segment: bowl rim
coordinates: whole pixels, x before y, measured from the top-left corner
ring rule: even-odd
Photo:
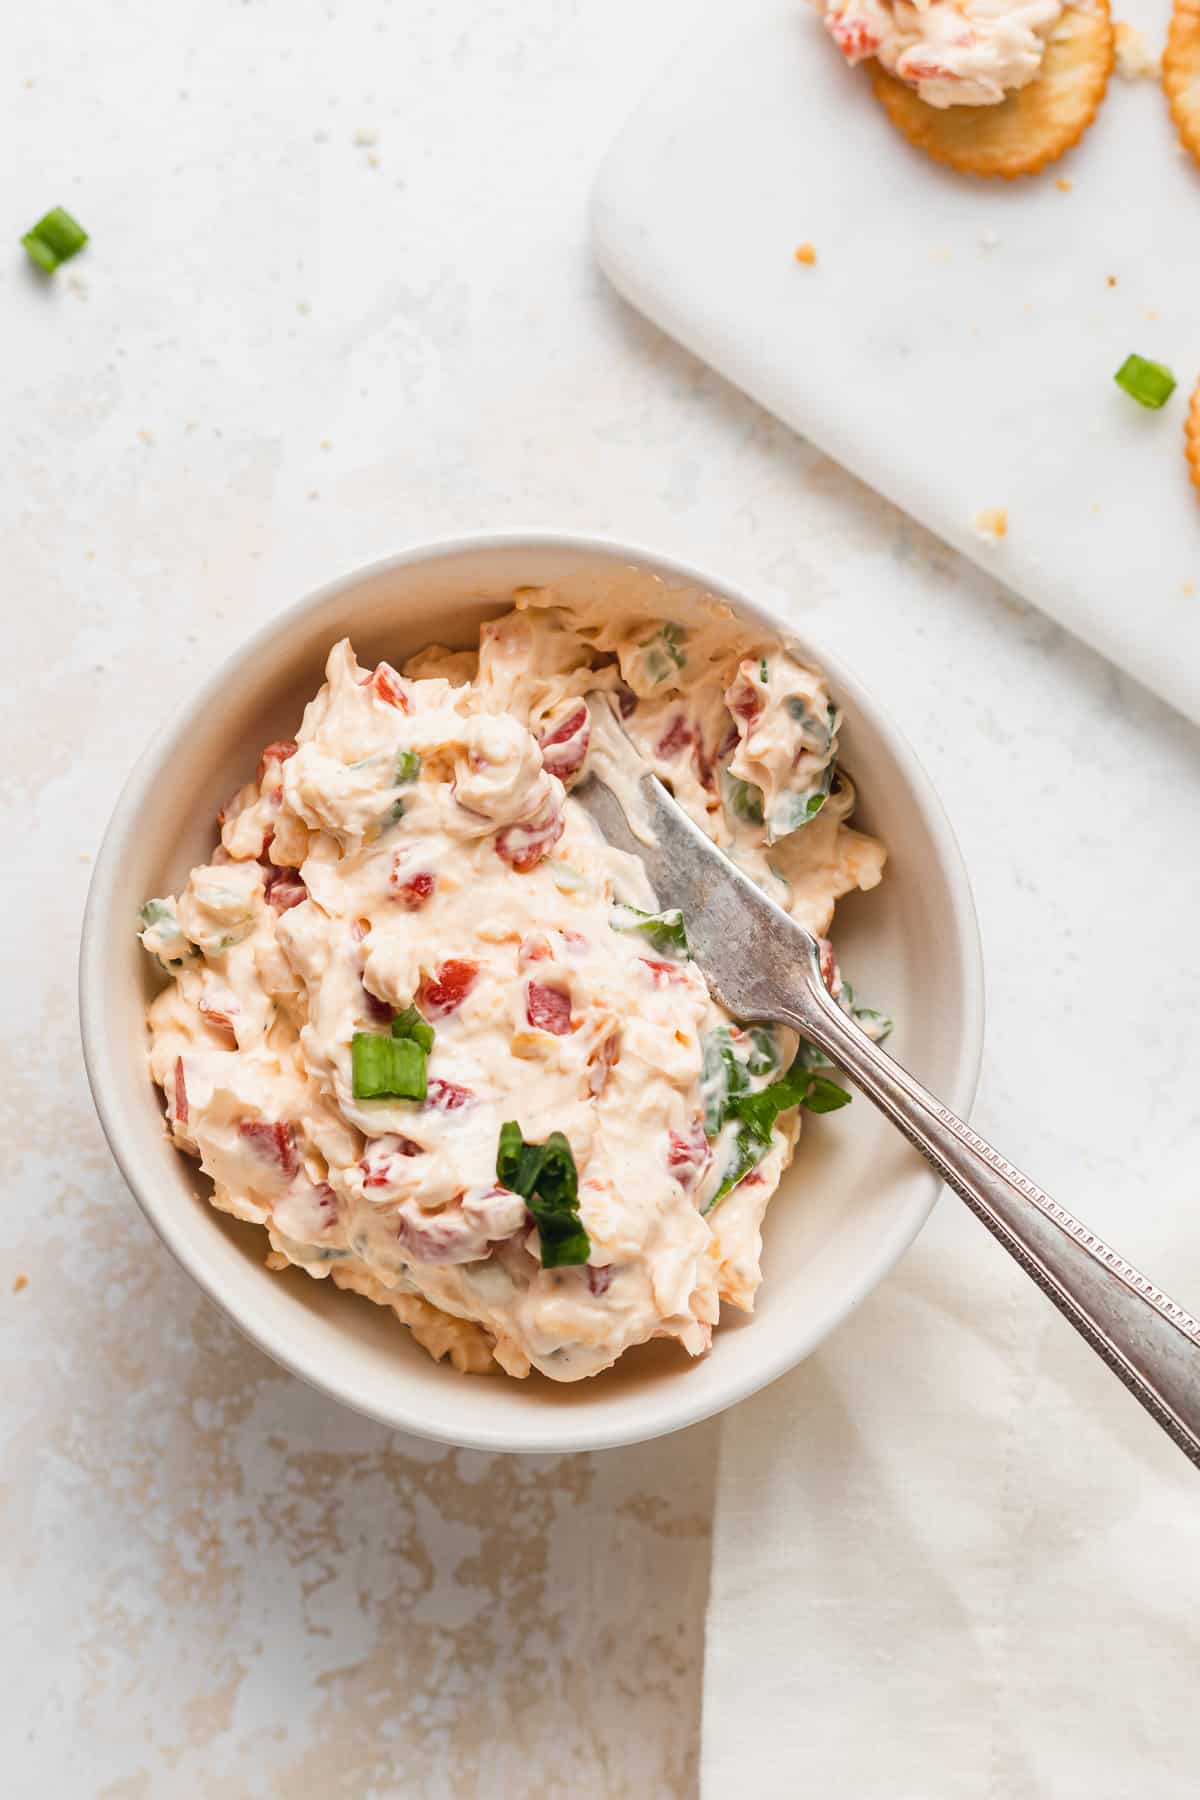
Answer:
[[[443,1427],[423,1410],[415,1417],[403,1402],[404,1383],[397,1383],[397,1404],[384,1408],[355,1393],[296,1352],[282,1334],[234,1309],[202,1259],[193,1256],[174,1225],[172,1203],[160,1200],[156,1184],[142,1179],[136,1154],[121,1141],[117,1062],[109,1053],[103,1027],[104,953],[125,843],[135,830],[143,799],[161,767],[178,752],[191,723],[239,666],[278,645],[279,636],[344,593],[414,564],[495,551],[563,551],[640,566],[657,576],[685,583],[772,627],[782,638],[801,636],[838,693],[871,717],[906,782],[919,796],[958,933],[957,1055],[949,1078],[940,1084],[944,1101],[965,1119],[975,1098],[982,1059],[985,1007],[982,951],[976,907],[958,840],[933,783],[904,732],[836,652],[826,652],[730,576],[669,552],[605,534],[558,529],[512,527],[463,533],[416,543],[338,575],[272,614],[230,653],[194,691],[186,705],[159,725],[123,783],[95,859],[83,916],[78,963],[78,995],[83,1058],[92,1098],[113,1159],[149,1224],[183,1269],[238,1330],[281,1367],[325,1395],[388,1427],[451,1446],[510,1453],[564,1454],[636,1444],[698,1424],[759,1391],[805,1359],[889,1273],[922,1230],[941,1192],[942,1183],[928,1170],[927,1198],[898,1217],[895,1229],[877,1242],[877,1254],[839,1298],[770,1358],[764,1358],[715,1394],[680,1400],[676,1387],[657,1418],[630,1428],[588,1422],[584,1412],[561,1414],[563,1430],[550,1441],[483,1426],[468,1433]]]

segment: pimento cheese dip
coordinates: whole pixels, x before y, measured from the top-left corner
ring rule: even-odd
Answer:
[[[1048,36],[1064,11],[1057,0],[899,0],[816,0],[828,31],[851,66],[874,55],[887,71],[914,88],[921,99],[936,108],[994,105],[1035,78],[1041,68]]]
[[[570,790],[586,773],[595,707],[607,707],[692,817],[791,914],[823,938],[829,987],[878,1036],[887,1021],[854,1005],[827,939],[837,898],[880,881],[884,849],[848,825],[854,788],[836,765],[839,715],[821,676],[779,645],[739,638],[724,608],[681,622],[598,605],[565,608],[550,590],[518,590],[509,614],[483,626],[478,653],[429,648],[403,667],[361,668],[348,640],[336,644],[294,739],[266,745],[253,778],[222,810],[219,845],[176,896],[146,902],[141,940],[170,978],[149,1007],[149,1060],[173,1142],[211,1177],[213,1205],[266,1231],[271,1268],[297,1267],[391,1308],[428,1352],[463,1370],[572,1381],[601,1372],[633,1345],[668,1336],[694,1357],[708,1349],[722,1299],[749,1312],[760,1281],[761,1219],[795,1147],[802,1110],[829,1111],[847,1098],[792,1032],[738,1026],[710,997],[678,913],[660,912],[640,863],[605,843]]]

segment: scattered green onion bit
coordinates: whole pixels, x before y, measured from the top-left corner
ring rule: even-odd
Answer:
[[[413,1041],[427,1054],[432,1050],[435,1034],[433,1026],[426,1021],[416,1006],[411,1004],[393,1018],[391,1028],[392,1037],[398,1040],[407,1039]]]
[[[636,933],[644,938],[649,947],[661,954],[683,962],[689,958],[689,946],[682,912],[677,907],[657,914],[648,913],[630,905],[616,905],[609,920],[613,930],[625,933]]]
[[[1131,354],[1125,360],[1114,376],[1115,383],[1144,407],[1156,410],[1161,408],[1172,394],[1177,384],[1172,372],[1163,365],[1143,358],[1136,354]]]
[[[75,256],[88,243],[88,235],[73,217],[58,206],[47,213],[20,241],[36,266],[48,274],[52,273],[64,262]]]
[[[426,1095],[426,1051],[411,1037],[398,1038],[378,1033],[355,1032],[352,1039],[352,1089],[355,1099],[392,1098],[423,1100]]]
[[[562,1132],[553,1131],[543,1144],[526,1143],[517,1121],[503,1123],[499,1136],[496,1165],[497,1178],[501,1185],[524,1198],[538,1228],[543,1268],[583,1265],[590,1255],[590,1238],[579,1217],[577,1171],[569,1142]]]
[[[410,785],[419,779],[421,768],[421,758],[418,752],[408,749],[398,752],[394,777],[396,786]]]

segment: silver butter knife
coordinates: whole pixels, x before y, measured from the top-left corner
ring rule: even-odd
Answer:
[[[1190,1460],[1200,1468],[1200,1323],[1017,1169],[885,1053],[832,998],[821,976],[818,940],[774,904],[685,814],[624,738],[618,751],[610,729],[594,770],[573,792],[612,846],[638,856],[662,906],[683,910],[690,950],[716,998],[740,1021],[784,1023],[818,1046],[911,1142],[1024,1269]]]

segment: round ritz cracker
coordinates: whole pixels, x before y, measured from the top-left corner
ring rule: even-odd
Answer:
[[[1185,449],[1191,480],[1195,487],[1200,491],[1200,382],[1192,394],[1185,426]]]
[[[1200,0],[1175,0],[1163,61],[1163,82],[1171,115],[1183,143],[1194,158],[1200,163]]]
[[[1035,174],[1073,146],[1092,122],[1103,99],[1114,64],[1114,34],[1107,0],[1091,0],[1085,5],[1068,5],[1048,36],[1042,66],[1035,78],[996,105],[935,108],[920,99],[915,90],[872,62],[871,71],[874,91],[891,122],[909,142],[934,159],[963,173],[1009,179]],[[1176,0],[1177,5],[1200,6],[1200,0]]]

